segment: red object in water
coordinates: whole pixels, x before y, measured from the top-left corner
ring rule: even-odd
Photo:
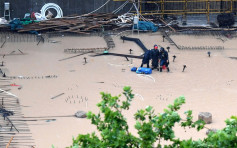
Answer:
[[[164,65],[163,64],[162,69],[166,69],[166,66]]]
[[[12,86],[19,86],[21,85],[11,84],[9,85]]]

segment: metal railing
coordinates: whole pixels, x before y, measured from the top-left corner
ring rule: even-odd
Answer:
[[[160,15],[164,18],[164,15],[183,15],[184,19],[188,14],[206,14],[208,22],[210,19],[210,14],[224,13],[222,12],[228,13],[237,12],[237,0],[162,0],[150,1],[140,0],[140,13],[143,15]],[[149,10],[147,10],[149,6],[144,6],[149,4],[155,4],[157,9],[155,10],[154,8]],[[126,1],[124,0],[112,0],[115,1]]]

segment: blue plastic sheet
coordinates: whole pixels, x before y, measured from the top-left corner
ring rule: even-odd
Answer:
[[[159,28],[152,23],[153,22],[140,21],[138,22],[139,30],[146,31],[150,31],[151,29],[152,32],[156,32],[158,29]],[[134,28],[137,29],[137,25],[135,25]]]
[[[137,68],[138,67],[133,67],[132,66],[131,71],[136,72]]]
[[[11,28],[11,30],[13,30],[22,29],[23,27],[22,28],[22,24],[20,20],[21,19],[16,19],[12,20],[9,24]]]
[[[152,73],[152,69],[150,68],[139,67],[136,72],[138,74],[151,74]]]

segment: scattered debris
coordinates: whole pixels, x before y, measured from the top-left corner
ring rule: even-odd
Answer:
[[[25,55],[25,53],[24,53],[19,49],[18,48],[19,53],[16,53],[16,51],[13,51],[8,54],[0,54],[0,56],[3,56],[3,58],[6,56],[21,55]]]
[[[13,52],[9,53],[10,56],[12,54],[15,53],[15,51],[11,51]]]
[[[212,132],[216,133],[218,130],[219,129],[212,128],[210,130],[209,128],[206,132],[206,136],[207,135],[211,132]]]
[[[61,61],[68,60],[69,59],[77,57],[83,55],[90,53],[93,53],[90,51],[85,53],[84,53],[70,57],[58,60]]]
[[[133,38],[124,36],[121,36],[121,38],[123,41],[124,43],[124,40],[130,41],[134,41],[137,45],[141,47],[144,52],[146,52],[148,50],[141,41],[141,40],[137,38]]]
[[[37,44],[37,46],[38,46],[40,42],[44,43],[44,39],[42,35],[40,34],[38,34],[37,37],[38,41],[39,40]]]
[[[169,94],[165,96],[163,95],[157,95],[155,99],[158,99],[164,101],[168,101],[171,96],[172,98],[172,94]]]
[[[56,119],[50,119],[46,120],[46,122],[49,122],[56,121]]]
[[[86,112],[82,111],[79,111],[75,113],[75,117],[80,118],[86,118],[87,117]]]
[[[4,118],[10,116],[14,115],[15,114],[11,111],[6,110],[2,108],[0,108],[0,115],[1,113]],[[2,103],[3,105],[3,100]]]
[[[1,42],[3,46],[1,47],[3,47],[6,42],[36,42],[37,40],[37,36],[33,34],[26,33],[22,34],[24,33],[7,32],[3,31],[5,32],[0,32],[0,42]]]
[[[175,61],[176,57],[176,55],[174,55],[173,58],[173,63]]]
[[[19,48],[18,51],[22,53],[23,54],[24,54]]]
[[[176,32],[176,30],[167,23],[161,18],[157,18],[172,30],[172,31]]]
[[[164,35],[167,41],[168,39],[168,42],[172,45],[176,46],[177,49],[180,49],[180,45],[179,47],[170,37],[168,33],[169,32],[164,32],[163,37]],[[164,40],[164,37],[163,38]]]
[[[162,37],[163,39],[163,43],[166,36],[164,35]]]
[[[1,91],[10,96],[12,96],[16,98],[19,98],[17,96],[7,91],[0,89],[0,91]]]
[[[147,77],[151,79],[155,82],[155,78],[149,75],[143,74],[137,74],[138,76],[142,76]]]
[[[209,57],[211,56],[211,52],[209,50],[207,53]]]
[[[198,120],[202,120],[207,124],[213,123],[212,122],[212,114],[208,112],[200,112],[198,116]]]
[[[45,78],[57,78],[57,76],[55,75],[47,75],[49,76],[45,76]]]
[[[114,43],[113,39],[110,34],[106,34],[105,36],[104,34],[104,40],[105,40],[107,44],[108,50],[111,48],[114,48],[115,47],[115,43]]]
[[[62,93],[58,95],[51,98],[52,99],[54,99],[61,96],[65,94],[66,93]]]
[[[14,137],[13,135],[6,146],[6,148],[8,148],[10,145]]]
[[[144,100],[143,96],[139,94],[135,94],[135,96],[139,96],[142,101],[144,101]]]
[[[87,63],[87,58],[85,57],[84,56],[85,64]]]
[[[183,65],[183,71],[182,72],[184,72],[184,70],[185,70],[187,66],[185,65]]]
[[[114,66],[126,66],[122,64],[123,65],[116,64],[108,63],[109,65]]]
[[[170,52],[170,47],[167,47],[168,52]]]
[[[0,48],[3,48],[4,44],[5,46],[6,41],[6,39],[2,44]]]
[[[106,47],[102,47],[104,48],[85,48],[73,49],[75,48],[69,49],[64,49],[64,52],[67,53],[78,53],[93,52],[102,52],[106,50],[108,50],[108,48]]]
[[[51,30],[55,32],[67,32],[83,34],[89,34],[95,30],[100,30],[103,28],[101,27],[106,28],[105,24],[106,25],[109,25],[109,29],[118,27],[115,22],[116,21],[111,19],[118,17],[116,16],[118,15],[103,13],[105,14],[90,14],[78,16],[69,17],[57,18],[52,19],[39,22],[40,23],[34,23],[26,25],[23,26],[23,28],[18,30],[18,32],[22,32],[35,31],[41,31],[39,32]]]
[[[59,41],[49,40],[50,43],[58,43],[62,41]]]
[[[88,99],[89,98],[85,97],[86,107],[87,109],[88,105]]]
[[[224,46],[179,46],[178,50],[179,49],[184,50],[224,50]]]
[[[226,39],[224,39],[220,37],[215,38],[218,39],[220,39],[223,43],[228,40]]]
[[[110,53],[104,53],[102,54],[97,54],[92,56],[94,57],[99,56],[110,55],[114,56],[127,57],[132,58],[143,59],[143,57],[141,56],[128,55],[124,54]]]
[[[128,62],[129,60],[127,56],[126,55],[125,57]]]
[[[22,88],[22,86],[18,87],[18,90],[21,90]]]
[[[237,60],[237,57],[230,57],[228,58],[233,59]]]
[[[14,79],[37,79],[50,78],[56,78],[59,76],[55,75],[48,75],[46,76],[10,76],[7,78]]]

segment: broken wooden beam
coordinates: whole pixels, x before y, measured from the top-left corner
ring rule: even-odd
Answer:
[[[7,148],[11,145],[10,144],[12,141],[14,137],[13,135],[6,146],[6,148]]]

